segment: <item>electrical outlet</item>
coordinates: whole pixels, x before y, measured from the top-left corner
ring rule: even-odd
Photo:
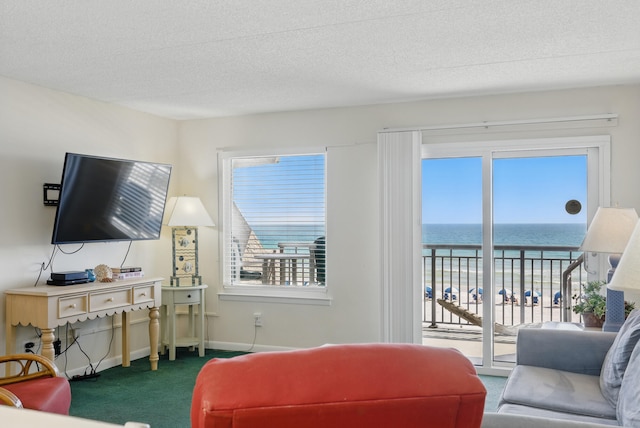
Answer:
[[[31,341],[29,341],[24,343],[24,352],[27,353],[33,353],[33,348],[35,347],[35,343]]]
[[[262,327],[263,325],[262,313],[258,312],[255,312],[254,315],[254,325],[257,327]]]
[[[68,335],[69,335],[68,339],[72,341],[80,337],[82,329],[80,328],[72,328],[68,330]]]

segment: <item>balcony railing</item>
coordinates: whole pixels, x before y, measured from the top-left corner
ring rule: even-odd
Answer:
[[[467,313],[482,317],[484,304],[495,304],[495,322],[507,326],[554,321],[564,321],[579,322],[581,318],[570,310],[572,296],[582,294],[582,286],[588,275],[580,262],[582,253],[575,247],[555,247],[498,245],[494,247],[493,274],[493,284],[483,285],[482,248],[475,245],[434,245],[424,244],[423,249],[423,281],[424,289],[423,322],[430,327],[436,327],[440,324],[467,325],[471,323],[437,302],[438,298],[453,303]],[[563,293],[563,274],[570,266],[575,269],[571,274],[572,278],[571,284]]]

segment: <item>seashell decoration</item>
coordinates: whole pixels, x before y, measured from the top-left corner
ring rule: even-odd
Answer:
[[[107,265],[103,264],[98,264],[94,269],[95,276],[97,281],[102,282],[112,282],[113,280],[113,273],[111,268]]]

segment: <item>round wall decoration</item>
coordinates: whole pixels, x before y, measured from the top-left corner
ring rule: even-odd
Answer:
[[[566,212],[573,215],[578,214],[581,210],[582,206],[580,202],[574,199],[575,200],[570,200],[566,203],[565,208]]]

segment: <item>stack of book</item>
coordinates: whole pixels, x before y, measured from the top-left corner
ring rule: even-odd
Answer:
[[[131,266],[125,267],[116,267],[112,268],[113,275],[112,278],[114,280],[121,280],[139,278],[144,277],[144,273],[141,267]]]

